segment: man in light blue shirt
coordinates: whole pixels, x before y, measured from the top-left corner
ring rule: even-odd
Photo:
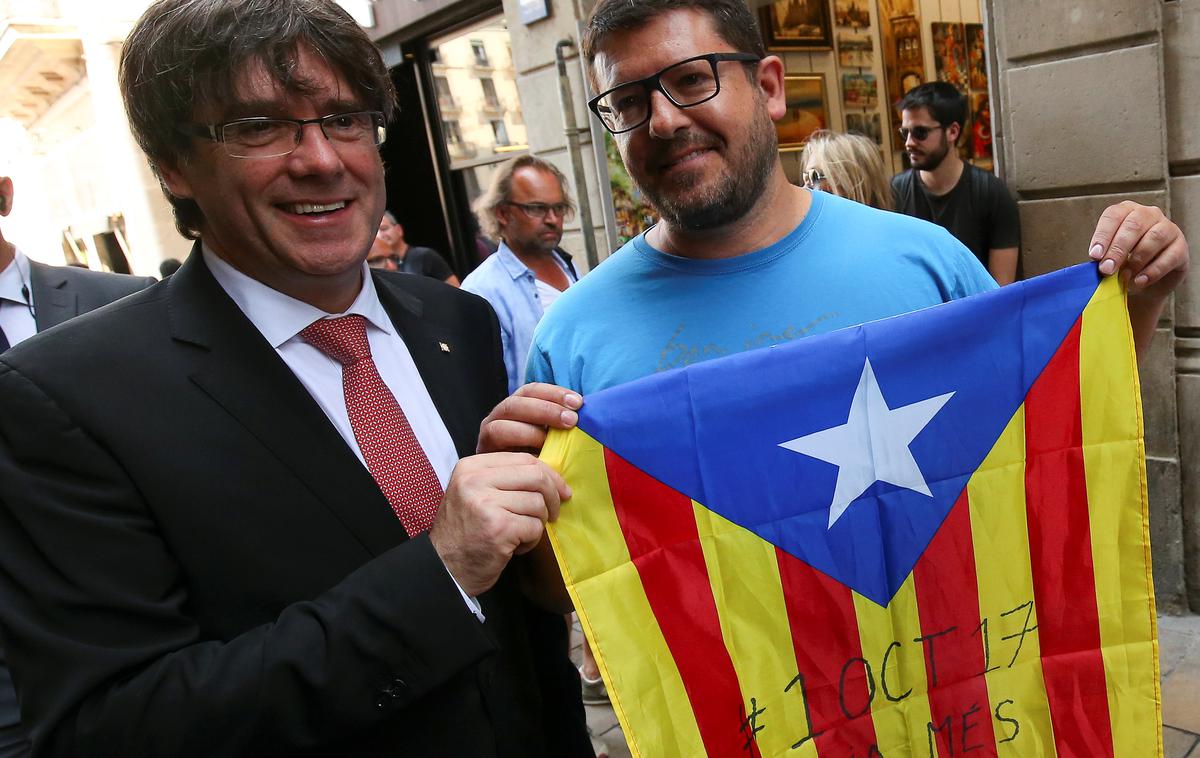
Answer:
[[[578,280],[570,255],[558,248],[563,232],[563,223],[573,215],[574,207],[566,188],[565,177],[553,164],[529,155],[512,159],[501,165],[493,175],[489,188],[477,201],[475,210],[485,234],[501,240],[498,250],[464,280],[462,288],[486,298],[496,312],[499,320],[509,391],[514,392],[523,382],[525,365],[535,326],[559,294]]]

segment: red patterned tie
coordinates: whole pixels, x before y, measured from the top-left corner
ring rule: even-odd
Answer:
[[[371,356],[364,316],[349,315],[340,318],[318,320],[300,332],[302,338],[341,364],[345,402],[354,435],[370,472],[409,535],[416,536],[430,527],[443,494],[443,490],[401,407],[379,374]]]

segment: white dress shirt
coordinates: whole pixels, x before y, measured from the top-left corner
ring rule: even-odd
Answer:
[[[363,263],[363,285],[356,299],[344,313],[330,314],[271,288],[239,271],[202,244],[203,260],[219,284],[277,352],[321,408],[362,464],[367,465],[354,435],[344,399],[341,364],[302,339],[298,333],[316,320],[354,314],[363,316],[367,322],[367,334],[374,362],[382,379],[397,400],[444,489],[458,460],[453,441],[432,400],[409,351],[380,302],[367,265]],[[480,620],[484,620],[478,603],[459,586],[459,590],[470,609]]]
[[[12,346],[36,334],[36,327],[31,292],[29,283],[30,279],[29,260],[17,248],[13,260],[0,273],[0,327]]]

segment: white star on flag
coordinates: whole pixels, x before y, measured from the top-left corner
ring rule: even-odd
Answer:
[[[784,442],[778,446],[839,466],[839,470],[830,512],[828,527],[832,527],[852,503],[878,480],[933,497],[908,446],[955,393],[951,392],[894,409],[889,408],[884,400],[868,358],[851,404],[847,423]]]

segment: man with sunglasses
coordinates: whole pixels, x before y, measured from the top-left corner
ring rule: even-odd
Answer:
[[[485,300],[426,278],[368,269],[365,260],[384,208],[384,173],[378,149],[395,97],[382,55],[348,13],[331,0],[159,0],[138,20],[123,47],[119,79],[131,126],[168,194],[180,231],[197,243],[181,270],[148,290],[17,345],[0,361],[0,628],[37,756],[485,756],[591,756],[580,705],[546,690],[578,692],[578,675],[546,640],[547,628],[563,633],[561,615],[536,612],[521,593],[514,555],[532,552],[568,490],[559,476],[526,453],[500,452],[529,446],[520,435],[569,424],[579,399],[559,390],[507,399],[497,323]],[[555,416],[525,423],[544,402]]]
[[[498,250],[482,262],[463,282],[463,288],[488,300],[495,310],[499,321],[510,394],[522,385],[528,351],[536,325],[561,293],[578,280],[571,256],[559,248],[563,233],[563,224],[575,213],[563,174],[552,164],[535,156],[521,156],[502,163],[493,174],[488,188],[475,203],[475,212],[484,233],[499,240]]]
[[[595,96],[588,105],[613,136],[629,173],[662,220],[627,244],[566,293],[538,326],[530,353],[526,379],[557,384],[587,394],[659,371],[903,313],[997,287],[975,257],[944,228],[789,184],[780,161],[773,122],[787,111],[783,61],[765,51],[753,14],[742,0],[598,0],[583,33],[582,52]],[[1120,269],[1131,282],[1131,319],[1139,350],[1146,350],[1165,299],[1186,273],[1189,249],[1180,232],[1158,209],[1124,203],[1104,211],[1088,252],[1106,276]]]
[[[903,120],[899,133],[912,168],[893,177],[892,188],[897,211],[937,224],[947,229],[975,255],[1000,285],[1015,281],[1019,254],[1020,228],[1017,205],[998,176],[963,162],[956,148],[966,120],[966,99],[951,83],[930,81],[909,91],[898,105]]]

